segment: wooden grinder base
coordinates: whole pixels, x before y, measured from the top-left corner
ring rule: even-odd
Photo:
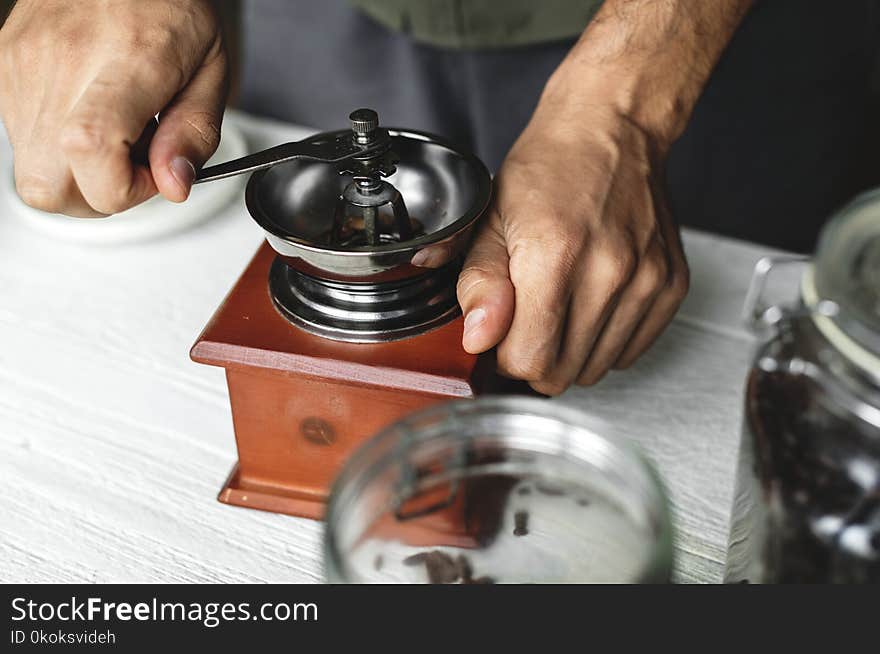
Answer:
[[[268,275],[275,253],[265,242],[193,346],[190,357],[196,362],[225,367],[239,458],[217,499],[224,503],[311,518],[321,518],[331,483],[349,454],[362,442],[407,413],[449,399],[474,397],[495,380],[493,357],[469,355],[461,349],[462,318],[426,334],[383,344],[355,344],[332,341],[299,330],[278,312],[269,296]]]

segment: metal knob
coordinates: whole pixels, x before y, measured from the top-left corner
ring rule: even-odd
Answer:
[[[358,142],[363,143],[369,142],[379,125],[378,114],[373,110],[365,108],[361,108],[354,111],[350,114],[351,128],[355,135]]]

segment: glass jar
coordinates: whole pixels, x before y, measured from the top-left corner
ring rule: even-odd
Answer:
[[[770,305],[763,300],[765,281],[776,266],[797,262],[798,258],[764,259],[758,265],[746,303],[747,319],[764,335],[746,382],[744,426],[725,577],[728,582],[880,582],[880,194],[879,190],[862,195],[839,212],[824,229],[814,258],[804,262],[799,301],[790,306]]]
[[[532,397],[485,398],[441,404],[400,420],[361,447],[347,463],[333,486],[326,513],[325,574],[329,582],[482,583],[667,582],[672,568],[671,528],[666,497],[657,474],[631,444],[602,435],[603,427],[578,410]]]

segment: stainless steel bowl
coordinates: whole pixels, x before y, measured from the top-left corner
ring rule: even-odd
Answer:
[[[487,209],[491,196],[491,176],[481,160],[439,137],[418,131],[389,129],[392,148],[400,158],[396,172],[387,179],[401,193],[412,218],[422,225],[423,234],[413,240],[372,246],[340,247],[321,242],[333,226],[336,201],[351,178],[339,174],[336,165],[296,160],[253,173],[247,185],[246,201],[250,214],[263,229],[271,246],[293,269],[317,278],[337,281],[378,283],[412,278],[441,267],[458,257],[468,245],[471,229]],[[349,132],[342,130],[325,134],[329,139]],[[423,252],[416,261],[413,265],[413,257]]]

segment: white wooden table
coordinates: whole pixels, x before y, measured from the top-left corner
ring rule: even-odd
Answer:
[[[0,582],[316,582],[321,580],[321,524],[311,521],[235,508],[218,503],[214,498],[236,457],[223,370],[191,363],[187,354],[192,343],[259,244],[262,236],[239,200],[214,219],[189,231],[152,242],[109,248],[71,244],[42,236],[8,215],[8,208],[0,206]],[[740,428],[741,392],[752,344],[739,322],[739,312],[754,262],[768,249],[689,231],[684,236],[692,270],[692,290],[674,323],[648,355],[629,371],[613,374],[596,387],[571,391],[561,400],[589,408],[638,440],[657,464],[671,492],[678,534],[677,580],[687,582],[721,581]],[[237,115],[253,149],[304,136],[303,129]],[[8,175],[11,154],[0,137],[0,167]]]

